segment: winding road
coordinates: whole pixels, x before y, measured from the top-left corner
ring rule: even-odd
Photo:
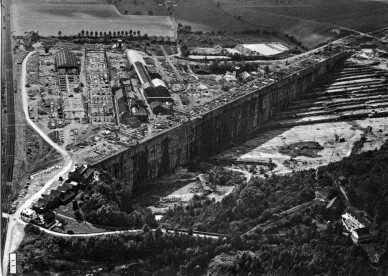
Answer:
[[[7,275],[9,262],[9,253],[15,252],[18,248],[22,241],[24,236],[24,229],[27,223],[20,219],[20,215],[23,210],[27,208],[43,194],[46,192],[55,180],[64,175],[74,168],[75,162],[71,155],[54,142],[29,118],[28,105],[28,98],[26,86],[26,65],[29,58],[34,52],[30,52],[23,61],[22,66],[21,85],[22,89],[23,109],[25,116],[26,122],[49,144],[61,154],[64,160],[64,164],[61,170],[51,179],[36,193],[29,198],[25,203],[18,207],[18,208],[14,214],[3,214],[3,216],[8,217],[9,222],[8,226],[2,266],[2,275]],[[57,232],[41,227],[39,227],[41,231],[51,235],[66,237],[87,237],[114,234],[137,233],[142,231],[141,229],[114,231],[109,231],[96,233],[80,234],[70,234]],[[193,236],[218,239],[220,237],[215,234],[209,233],[195,233],[194,231]],[[175,231],[178,234],[188,234],[188,231],[181,229]],[[168,230],[162,229],[162,232],[168,232]],[[150,231],[154,231],[157,229],[153,229]]]
[[[64,160],[64,164],[61,170],[41,188],[38,192],[33,195],[23,204],[18,208],[14,214],[8,216],[9,223],[5,242],[2,271],[2,275],[7,275],[9,260],[9,253],[16,251],[24,236],[24,228],[27,224],[20,219],[20,215],[23,210],[27,208],[43,194],[44,194],[55,180],[67,173],[74,167],[74,161],[67,151],[63,149],[49,138],[29,117],[28,112],[28,99],[26,85],[26,66],[28,58],[35,52],[32,52],[27,55],[22,64],[21,86],[22,88],[23,110],[27,124],[33,128],[43,139],[60,153]]]

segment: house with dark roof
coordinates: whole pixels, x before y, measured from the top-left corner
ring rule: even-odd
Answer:
[[[71,181],[67,180],[63,185],[62,183],[63,190],[70,191],[74,191],[78,190],[78,183],[74,181]]]
[[[76,193],[70,190],[65,192],[64,191],[62,192],[61,193],[58,198],[60,204],[63,205],[67,204],[68,203],[69,203],[74,197],[75,199]]]
[[[67,49],[62,49],[57,52],[56,52],[54,57],[55,59],[55,66],[57,73],[63,75],[67,74],[70,75],[74,75],[79,74],[79,65],[77,61],[76,55],[71,51]]]
[[[79,182],[81,181],[81,177],[82,173],[86,171],[87,167],[87,166],[83,164],[81,165],[76,167],[73,171],[69,172],[69,175],[68,180],[73,181]]]
[[[94,169],[90,168],[89,168],[82,174],[81,178],[81,182],[82,186],[86,186],[86,185],[91,183],[93,181],[94,177]]]

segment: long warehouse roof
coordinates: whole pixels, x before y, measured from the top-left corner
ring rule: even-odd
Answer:
[[[141,82],[144,86],[153,86],[152,81],[147,71],[142,63],[137,61],[134,64],[135,69]]]

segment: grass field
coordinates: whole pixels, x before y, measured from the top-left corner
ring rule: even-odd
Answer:
[[[327,23],[342,27],[353,28],[360,31],[367,31],[388,26],[388,4],[381,2],[353,2],[351,3],[344,3],[332,5],[306,6],[302,7],[298,6],[284,7],[257,7],[254,9],[267,13],[283,15],[321,22],[323,23]]]
[[[282,4],[276,5],[275,1],[262,0],[252,1],[239,1],[221,0],[220,3],[223,10],[229,14],[236,16],[241,16],[241,19],[249,22],[258,26],[277,29],[295,36],[299,40],[308,47],[312,47],[329,39],[334,38],[334,34],[330,32],[331,29],[341,27],[347,28],[358,31],[367,32],[381,28],[388,25],[388,1],[362,1],[344,0],[336,1],[298,0],[284,1],[288,4]]]
[[[253,25],[234,18],[233,17],[223,13],[222,10],[217,7],[216,3],[210,0],[184,0],[181,2],[179,2],[177,7],[174,7],[174,12],[175,18],[177,23],[181,23],[184,25],[190,25],[193,30],[212,31],[225,30],[229,32],[238,32],[251,29],[256,31],[257,27]]]
[[[124,14],[126,10],[128,14],[134,14],[137,12],[141,12],[141,14],[146,15],[147,15],[149,11],[153,11],[153,15],[163,15],[168,16],[169,14],[166,7],[163,5],[159,6],[154,0],[122,0],[116,4],[117,7],[122,14]]]
[[[109,32],[110,31],[140,30],[141,34],[168,36],[174,36],[174,26],[170,17],[164,16],[146,16],[124,15],[119,15],[113,5],[105,4],[72,4],[74,3],[58,4],[49,3],[41,4],[26,4],[22,2],[15,2],[11,7],[14,35],[20,35],[29,30],[38,30],[41,36],[57,35],[59,30],[64,35],[76,35],[82,30]]]

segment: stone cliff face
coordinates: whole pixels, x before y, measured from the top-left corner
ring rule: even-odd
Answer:
[[[115,177],[123,180],[135,190],[141,185],[179,166],[184,165],[197,158],[209,156],[218,152],[233,139],[243,139],[246,134],[259,128],[262,124],[270,119],[274,109],[282,106],[302,95],[307,88],[325,73],[331,70],[335,63],[345,58],[347,53],[340,53],[313,66],[295,73],[277,82],[240,97],[222,106],[208,112],[181,125],[177,126],[149,139],[137,145],[91,165],[100,168],[109,172]]]

